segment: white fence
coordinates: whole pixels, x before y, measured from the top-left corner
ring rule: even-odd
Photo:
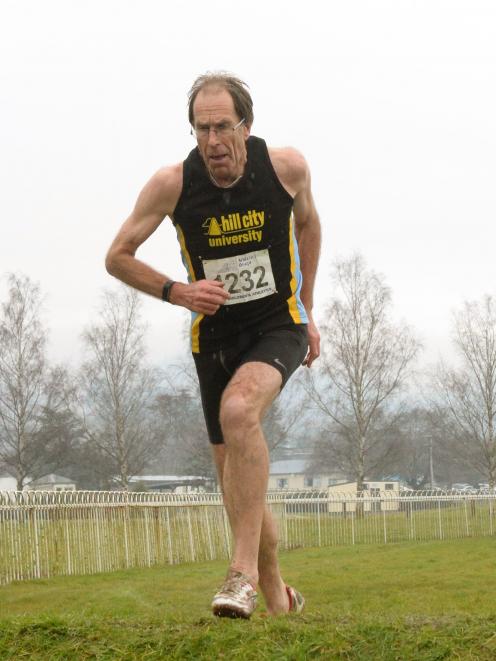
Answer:
[[[0,492],[0,583],[59,575],[88,574],[127,568],[228,558],[231,552],[231,540],[228,523],[220,494],[181,494],[102,492]],[[386,492],[374,497],[365,492],[356,495],[308,491],[293,492],[284,491],[268,493],[268,503],[278,522],[281,548],[341,545],[488,536],[495,533],[496,493],[409,492],[405,495]]]

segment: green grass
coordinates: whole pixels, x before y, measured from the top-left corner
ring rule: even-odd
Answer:
[[[496,653],[496,539],[488,538],[437,542],[298,550],[280,555],[285,578],[300,589],[308,601],[304,616],[263,618],[263,604],[251,621],[216,620],[210,615],[209,602],[226,569],[223,561],[124,571],[107,574],[16,583],[0,588],[0,659],[45,661],[86,659],[105,660],[212,659],[294,660],[317,659],[428,661],[443,659],[495,660]]]

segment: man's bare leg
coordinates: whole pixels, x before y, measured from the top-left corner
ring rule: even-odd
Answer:
[[[278,540],[276,523],[269,508],[265,505],[263,517],[259,548],[258,560],[259,586],[264,596],[268,612],[272,615],[288,612],[289,606],[288,598],[285,588],[285,584],[281,576],[277,554],[277,546]],[[214,457],[221,486],[223,485],[223,473],[226,447],[223,443],[219,445],[213,445]],[[226,507],[230,521],[229,507],[226,501]]]
[[[248,576],[255,586],[258,582],[258,556],[269,470],[269,459],[268,450],[261,427],[261,420],[265,412],[280,390],[281,376],[276,369],[264,363],[252,362],[243,365],[237,370],[225,389],[222,397],[219,416],[226,448],[223,473],[224,498],[234,539],[234,547],[231,568]]]
[[[273,516],[268,507],[266,505],[263,519],[258,558],[259,580],[260,588],[264,596],[268,612],[272,615],[288,612],[289,608],[288,596],[285,588],[285,584],[281,576],[277,553],[278,539],[277,526]]]
[[[255,585],[258,580],[270,614],[276,614],[288,611],[289,604],[277,559],[277,526],[265,502],[268,477],[268,451],[260,424],[264,413],[279,391],[281,377],[277,371],[262,363],[249,363],[241,367],[226,388],[221,405],[221,415],[225,444],[214,446],[214,456],[220,481],[223,488],[225,505],[234,535],[235,547],[231,567],[251,577]]]

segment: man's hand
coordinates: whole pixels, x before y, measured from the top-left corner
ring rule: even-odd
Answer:
[[[230,295],[224,288],[224,284],[216,280],[209,280],[205,279],[186,284],[175,282],[170,291],[170,302],[176,305],[180,305],[192,311],[207,315],[212,315],[216,313],[220,307],[229,299]]]
[[[309,318],[309,322],[307,328],[309,349],[306,357],[302,364],[310,368],[314,360],[319,357],[320,353],[320,334],[313,320]]]

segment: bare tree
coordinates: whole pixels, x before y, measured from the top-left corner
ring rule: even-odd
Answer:
[[[396,435],[398,442],[397,462],[394,468],[394,473],[402,477],[409,487],[416,490],[425,489],[448,482],[457,468],[451,457],[446,455],[445,450],[446,427],[442,416],[439,416],[437,411],[417,403],[407,410],[403,411],[397,422],[397,430]]]
[[[140,320],[140,301],[136,291],[123,287],[119,292],[105,292],[99,314],[99,321],[84,332],[83,337],[88,356],[82,367],[80,376],[81,400],[85,432],[89,443],[102,454],[102,467],[106,472],[110,471],[121,488],[128,489],[130,477],[141,472],[153,456],[160,441],[152,411],[152,405],[156,395],[158,380],[157,372],[143,364],[145,359],[144,328]]]
[[[213,459],[204,421],[200,398],[195,388],[181,382],[169,388],[158,396],[155,403],[155,410],[165,432],[164,445],[158,459],[168,474],[182,475],[193,475],[207,477],[215,477],[215,472]]]
[[[305,392],[302,390],[298,379],[292,379],[285,387],[281,394],[272,404],[268,410],[262,423],[265,437],[271,455],[286,445],[291,437],[295,438],[298,433],[298,427],[302,420],[304,415],[305,405]],[[303,434],[307,437],[307,433]]]
[[[264,434],[268,448],[271,453],[278,448],[286,443],[291,430],[299,416],[299,412],[294,407],[288,411],[283,409],[281,402],[276,399],[272,404],[266,413],[262,423]]]
[[[0,422],[1,426],[0,459],[17,480],[17,487],[20,491],[33,468],[33,458],[31,454],[32,442],[38,427],[38,406],[43,394],[46,369],[45,352],[46,334],[40,321],[40,288],[26,276],[11,274],[8,277],[8,299],[2,306],[2,314],[0,322]]]
[[[481,301],[466,302],[454,317],[454,340],[461,362],[458,368],[439,367],[437,381],[443,405],[452,425],[453,431],[452,442],[453,450],[458,451],[467,462],[488,479],[491,488],[496,487],[496,311],[494,299],[487,294]]]
[[[62,474],[68,477],[75,477],[70,469],[71,458],[83,439],[83,427],[77,413],[75,404],[76,394],[74,380],[65,368],[61,367],[51,368],[46,390],[46,395],[39,414],[39,429],[35,437],[35,444],[38,448],[40,459],[43,465],[42,474],[62,470]]]
[[[363,257],[356,255],[350,259],[337,261],[334,268],[332,281],[336,292],[326,310],[326,322],[321,326],[323,351],[320,366],[316,363],[316,376],[310,371],[306,385],[308,393],[328,421],[329,439],[332,455],[338,467],[356,480],[358,492],[362,490],[365,476],[377,473],[390,463],[396,440],[393,430],[398,409],[394,407],[395,399],[405,385],[410,367],[420,347],[407,326],[393,324],[390,318],[391,293],[380,275],[367,268]]]
[[[1,305],[0,331],[0,461],[17,480],[17,488],[21,490],[29,478],[33,479],[40,476],[49,466],[56,467],[60,458],[60,445],[45,434],[47,416],[63,410],[66,405],[66,372],[61,368],[49,369],[45,356],[47,333],[40,320],[41,298],[39,286],[24,275],[11,274],[7,276],[8,286],[8,299]]]

